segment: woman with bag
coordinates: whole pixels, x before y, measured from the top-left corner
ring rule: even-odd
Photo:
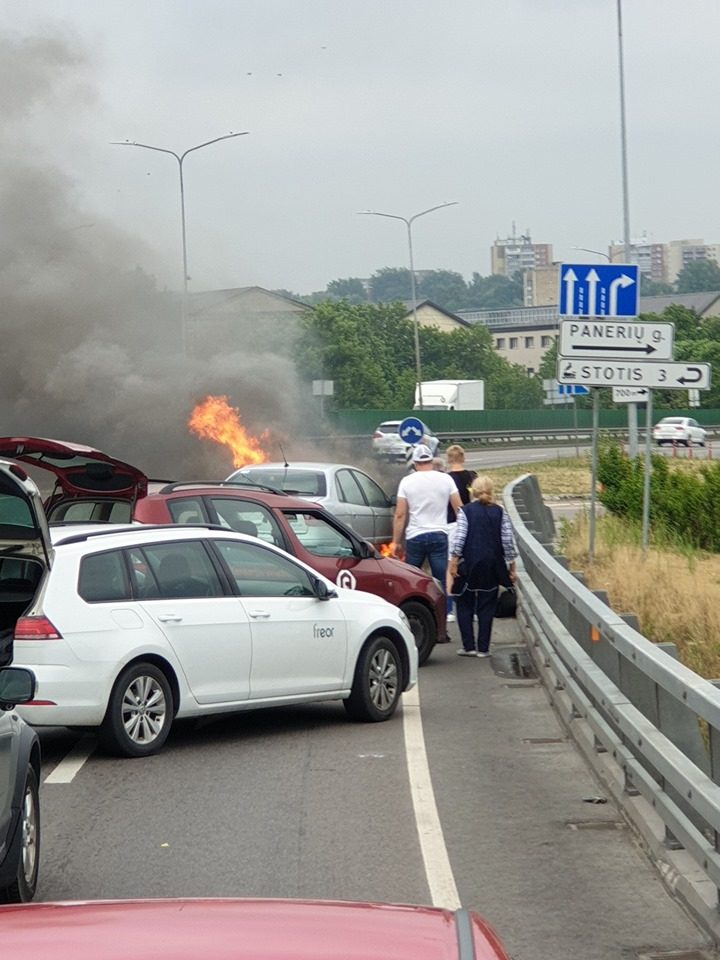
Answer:
[[[471,502],[458,513],[456,529],[449,570],[454,579],[452,592],[456,603],[458,625],[463,645],[457,654],[466,656],[488,657],[499,586],[511,589],[515,581],[515,553],[511,522],[502,507],[494,501],[492,479],[487,476],[478,476],[470,486]],[[476,615],[478,623],[476,641],[474,633],[474,619]]]

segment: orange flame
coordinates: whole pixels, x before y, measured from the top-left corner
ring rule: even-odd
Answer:
[[[188,428],[200,438],[212,440],[228,447],[232,453],[234,467],[240,467],[250,463],[259,463],[269,459],[261,445],[261,441],[268,439],[268,432],[264,431],[259,437],[254,437],[242,426],[238,409],[231,406],[227,396],[209,396],[195,406],[188,421]]]
[[[387,558],[391,558],[395,557],[397,550],[397,544],[393,542],[387,543],[378,545],[377,549],[381,556]]]

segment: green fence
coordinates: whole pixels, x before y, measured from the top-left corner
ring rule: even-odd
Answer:
[[[385,420],[401,420],[409,416],[419,416],[431,430],[439,434],[489,431],[552,430],[572,429],[576,426],[589,429],[592,425],[592,409],[579,409],[574,413],[572,407],[555,407],[546,409],[526,410],[448,411],[378,410],[346,410],[334,412],[328,419],[335,431],[345,435],[371,435],[377,426]],[[693,411],[683,410],[654,410],[654,423],[666,416],[692,416],[703,426],[714,426],[720,424],[720,409],[698,409]],[[622,427],[627,425],[627,409],[600,409],[600,428]],[[639,426],[645,427],[645,412],[641,409],[638,413]]]

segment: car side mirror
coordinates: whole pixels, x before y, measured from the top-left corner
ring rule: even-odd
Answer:
[[[338,595],[336,591],[328,587],[325,581],[315,578],[314,581],[315,594],[318,600],[325,601],[335,598],[337,598]]]
[[[397,496],[394,494],[388,498],[388,505],[392,507],[396,507],[397,503]]]
[[[358,545],[357,555],[358,555],[360,559],[366,559],[375,558],[376,552],[374,546],[365,540],[361,540]]]
[[[36,679],[34,673],[29,669],[17,667],[5,667],[0,670],[0,709],[10,710],[17,704],[28,702],[33,699],[36,687]]]

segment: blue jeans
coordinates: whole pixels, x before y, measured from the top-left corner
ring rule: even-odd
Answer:
[[[406,557],[406,562],[420,568],[427,559],[433,577],[437,579],[445,593],[445,580],[448,561],[448,538],[446,533],[437,531],[418,535],[407,540],[405,545]]]
[[[468,651],[476,650],[482,653],[489,652],[494,615],[496,610],[498,590],[497,586],[487,590],[467,590],[455,598],[457,611],[457,621],[464,649]],[[474,617],[477,617],[477,642],[474,635]]]

